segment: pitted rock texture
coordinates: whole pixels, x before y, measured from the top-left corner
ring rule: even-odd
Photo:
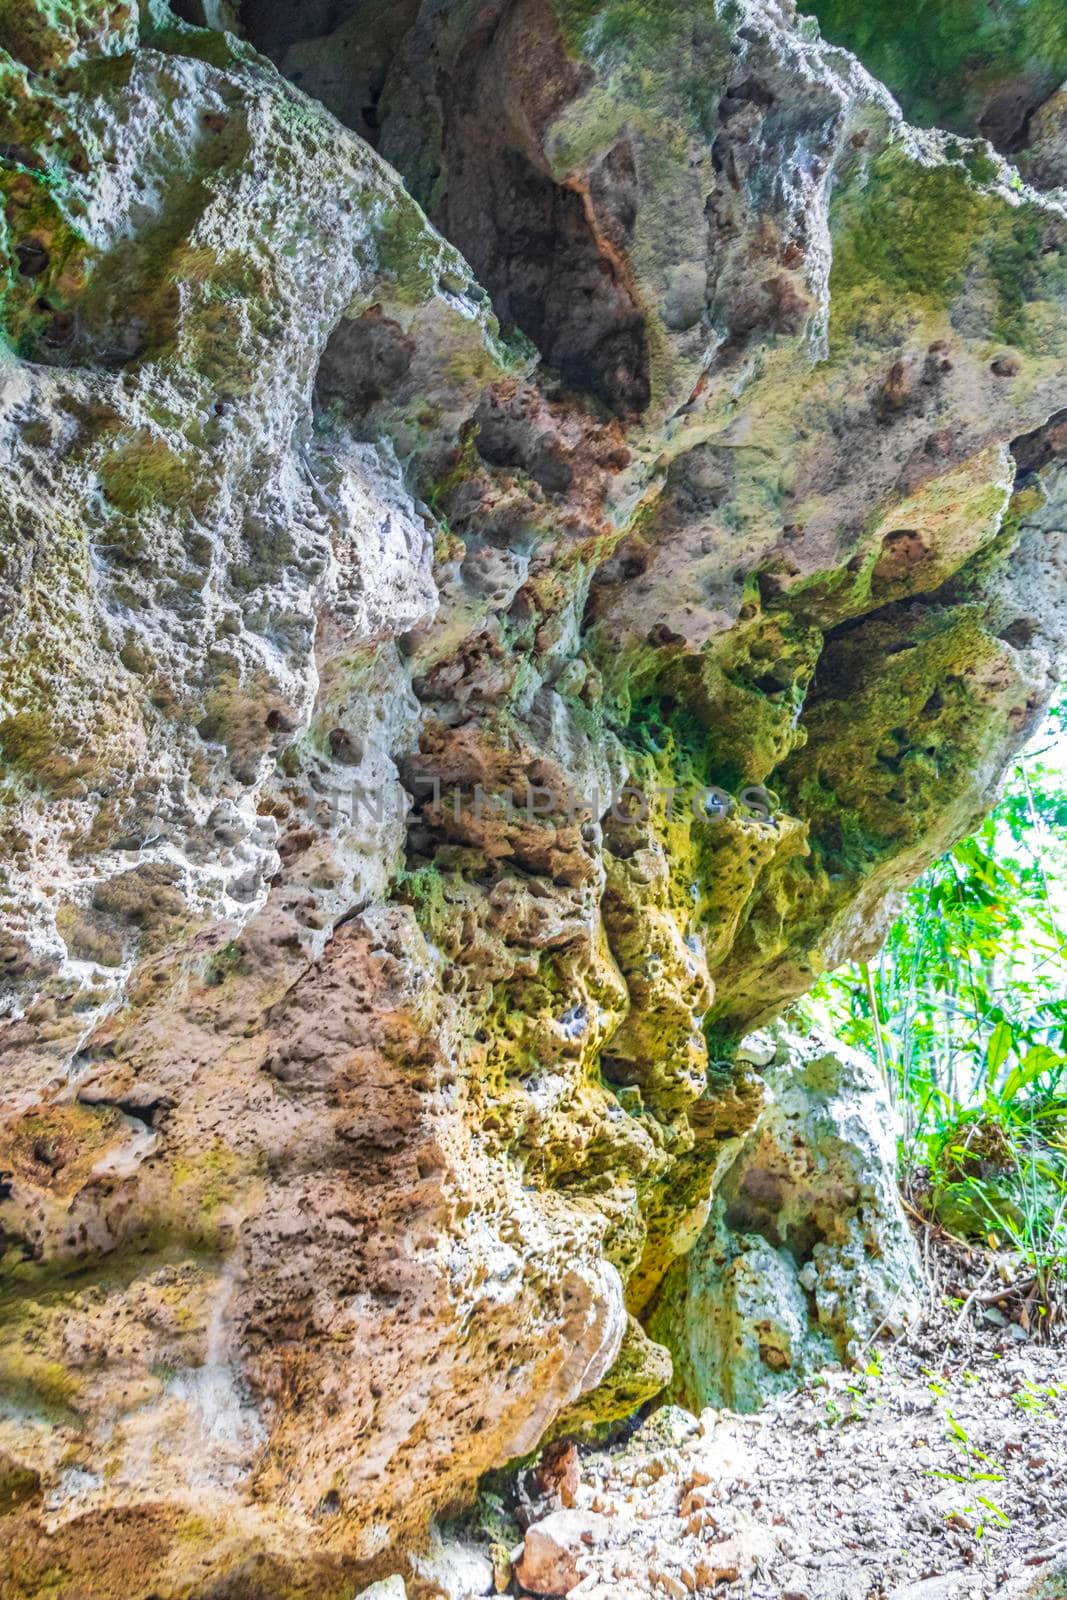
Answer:
[[[814,1033],[802,1035],[781,1027],[743,1041],[739,1054],[755,1063],[767,1089],[768,1101],[718,1189],[708,1223],[698,1245],[667,1274],[649,1318],[650,1331],[670,1347],[674,1357],[672,1391],[680,1403],[694,1410],[708,1405],[749,1412],[829,1364],[862,1365],[880,1335],[898,1336],[922,1305],[921,1267],[895,1185],[893,1116],[886,1088],[869,1058]]]
[[[641,1324],[665,1276],[702,1235],[716,1188],[759,1113],[764,1088],[736,1042],[842,958],[878,944],[892,895],[980,813],[1059,677],[1067,620],[1063,506],[1066,205],[1055,189],[1032,189],[984,142],[908,127],[889,93],[784,0],[294,6],[45,0],[0,8],[4,654],[0,674],[4,870],[2,1199],[6,1315],[0,1339],[0,1454],[14,1505],[0,1562],[14,1596],[332,1594],[387,1574],[437,1510],[546,1436],[616,1421],[665,1386],[670,1358]],[[1051,113],[1036,126],[1033,162],[1055,167],[1063,130]]]

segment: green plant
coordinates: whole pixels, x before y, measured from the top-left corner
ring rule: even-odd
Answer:
[[[1050,1322],[1067,1270],[1067,855],[1067,699],[1056,706],[1035,746],[1019,759],[998,807],[976,832],[933,864],[910,892],[876,963],[842,969],[823,980],[810,1002],[818,1018],[876,1060],[893,1096],[898,1118],[900,1180],[914,1203],[949,1229],[1016,1252],[1020,1269],[1018,1319],[1030,1331]]]
[[[1041,1386],[1028,1379],[1023,1382],[1021,1389],[1013,1397],[1015,1403],[1018,1408],[1034,1416],[1042,1416],[1048,1411],[1056,1409],[1056,1403],[1067,1391],[1067,1384],[1055,1383]]]
[[[975,1446],[966,1430],[949,1407],[945,1406],[943,1413],[949,1440],[962,1455],[961,1470],[928,1469],[928,1476],[972,1488],[976,1486],[1004,1482],[1005,1474],[993,1469],[997,1466],[986,1453]],[[979,1541],[984,1537],[989,1518],[999,1527],[1008,1527],[1011,1521],[1001,1507],[985,1493],[976,1493],[973,1497],[974,1503],[946,1513],[948,1519],[972,1518],[975,1538]],[[942,1386],[931,1381],[930,1387],[938,1398],[946,1398],[947,1392]]]

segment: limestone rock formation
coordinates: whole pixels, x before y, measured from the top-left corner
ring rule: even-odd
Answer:
[[[15,1597],[333,1595],[389,1574],[438,1509],[551,1433],[621,1417],[664,1386],[669,1361],[641,1321],[671,1265],[693,1246],[763,1094],[736,1041],[845,956],[877,945],[893,893],[979,814],[1058,678],[1066,621],[1063,494],[1067,202],[1054,188],[1060,124],[1051,108],[1023,178],[983,140],[909,127],[887,90],[786,0],[414,0],[285,6],[278,0],[34,0],[0,4],[2,607],[3,1111],[0,1126],[2,1583]]]
[[[740,1055],[755,1058],[769,1094],[764,1108],[718,1188],[707,1226],[698,1244],[668,1272],[649,1318],[650,1331],[674,1353],[673,1391],[680,1403],[697,1412],[708,1405],[750,1412],[803,1377],[842,1360],[857,1365],[877,1354],[877,1336],[897,1334],[920,1309],[922,1293],[918,1258],[895,1186],[893,1120],[887,1092],[873,1064],[861,1054],[819,1036],[781,1029],[743,1042]]]

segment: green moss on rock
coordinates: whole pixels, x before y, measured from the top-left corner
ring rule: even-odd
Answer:
[[[636,1319],[630,1315],[627,1320],[627,1328],[619,1354],[602,1383],[560,1414],[552,1430],[552,1437],[576,1434],[583,1438],[597,1438],[609,1434],[613,1425],[634,1414],[640,1407],[665,1389],[670,1382],[673,1368],[670,1353],[664,1346],[651,1340]]]
[[[912,0],[904,5],[895,0],[802,0],[802,9],[818,18],[824,37],[855,52],[872,73],[887,84],[900,101],[910,121],[972,133],[984,107],[1002,91],[1022,82],[1036,98],[1051,91],[1067,72],[1067,12],[1060,0],[1018,0],[1011,4],[991,4],[986,0]]]
[[[892,148],[867,168],[858,198],[839,201],[836,210],[835,246],[831,282],[831,305],[847,296],[857,284],[873,277],[894,291],[946,300],[958,291],[985,203],[963,167],[923,165]]]

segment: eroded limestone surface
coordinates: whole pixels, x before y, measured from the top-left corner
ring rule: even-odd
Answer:
[[[649,1318],[650,1332],[670,1347],[674,1358],[672,1390],[680,1403],[698,1411],[707,1405],[749,1412],[822,1368],[844,1362],[856,1366],[876,1358],[879,1335],[897,1336],[921,1308],[922,1288],[918,1258],[894,1181],[894,1127],[887,1090],[871,1060],[814,1032],[804,1035],[780,1027],[743,1041],[738,1055],[753,1061],[767,1088],[767,1102],[719,1187],[699,1244],[667,1274]]]
[[[661,1389],[670,1363],[641,1324],[671,1265],[701,1237],[718,1180],[730,1167],[763,1099],[736,1042],[820,972],[879,941],[890,896],[980,812],[1061,672],[1067,207],[1061,191],[1031,187],[983,141],[908,127],[888,91],[780,0],[296,6],[66,0],[1,6],[4,1086],[0,1154],[6,1315],[0,1332],[2,1562],[13,1595],[316,1595],[387,1573],[440,1507],[540,1439],[623,1416]],[[1053,180],[1063,125],[1050,102],[1025,179]]]

